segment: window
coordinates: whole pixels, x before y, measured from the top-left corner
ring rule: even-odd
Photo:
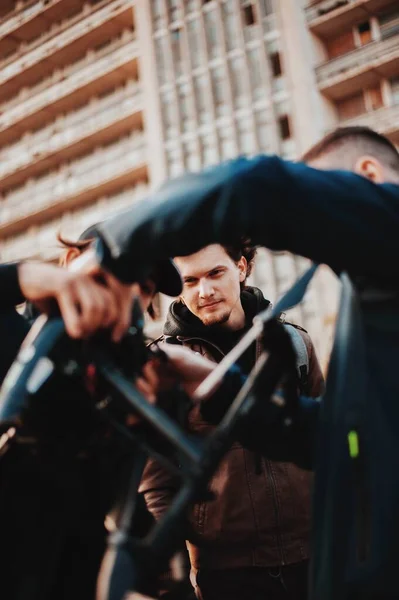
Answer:
[[[154,39],[155,45],[156,66],[157,68],[158,78],[161,85],[169,81],[171,76],[169,67],[167,59],[168,54],[167,43],[167,39],[164,35],[164,37]]]
[[[255,48],[248,51],[249,74],[250,78],[251,86],[254,96],[257,97],[261,96],[264,92],[264,77],[262,61],[260,48]]]
[[[274,13],[273,0],[261,0],[260,3],[260,8],[262,17],[267,17]]]
[[[206,34],[207,47],[209,56],[212,57],[218,54],[221,49],[218,37],[217,16],[216,11],[212,10],[204,14],[204,22]]]
[[[181,49],[182,39],[181,29],[176,28],[172,30],[171,35],[172,52],[173,60],[177,77],[183,74],[183,62]]]
[[[218,135],[221,153],[221,159],[226,160],[233,157],[237,154],[235,141],[234,140],[234,132],[231,126],[229,127],[223,127],[218,130]]]
[[[163,124],[166,139],[167,138],[172,138],[176,133],[176,126],[175,101],[174,96],[170,93],[161,95],[161,105]]]
[[[217,67],[211,70],[211,74],[212,88],[215,105],[219,106],[224,104],[226,100],[225,92],[226,90],[226,78],[225,73],[223,67]]]
[[[399,77],[396,77],[390,80],[391,87],[392,99],[393,105],[399,105]]]
[[[208,134],[201,137],[201,153],[202,165],[206,166],[214,164],[219,160],[217,145],[216,141],[213,135]]]
[[[245,103],[246,99],[245,76],[246,76],[245,71],[246,71],[244,58],[240,56],[231,60],[230,61],[230,68],[232,91],[233,101],[235,106],[239,106]]]
[[[186,169],[190,171],[194,171],[200,168],[200,158],[199,154],[197,150],[197,144],[195,140],[190,140],[183,143],[184,160],[184,164]]]
[[[397,35],[399,31],[399,8],[395,6],[395,7],[389,9],[386,13],[379,15],[378,19],[380,28],[381,39],[386,39],[394,35]]]
[[[243,15],[244,25],[246,26],[250,26],[256,23],[257,22],[256,15],[255,7],[251,4],[248,5],[244,7],[243,8]]]
[[[278,77],[282,75],[282,70],[280,53],[278,51],[271,54],[270,58],[272,73],[274,77]]]
[[[237,19],[237,15],[234,9],[234,3],[229,0],[222,5],[222,17],[225,30],[226,45],[228,51],[235,49],[239,46],[240,36],[239,25]]]
[[[203,57],[200,38],[199,23],[198,18],[193,20],[187,21],[187,27],[188,43],[192,67],[194,68],[200,65],[202,61]]]
[[[157,29],[161,26],[161,22],[163,17],[162,2],[162,0],[153,0],[153,2],[151,2],[152,10],[152,16],[154,24],[154,28]]]
[[[256,145],[253,127],[252,121],[249,117],[245,117],[237,122],[237,128],[238,138],[239,152],[248,155],[253,154],[256,150]]]
[[[179,1],[177,0],[167,0],[168,13],[169,17],[169,21],[172,22],[179,18]]]
[[[283,141],[287,140],[287,139],[291,138],[291,130],[289,117],[288,115],[284,115],[280,117],[279,118],[278,120],[280,136]]]
[[[201,75],[193,78],[193,81],[195,100],[198,116],[199,123],[205,123],[211,119],[210,111],[209,111],[207,102],[209,97],[208,81],[206,75]]]
[[[381,86],[379,85],[374,88],[369,88],[367,92],[368,98],[368,109],[372,111],[381,108],[384,104],[382,95]]]
[[[366,21],[366,22],[359,24],[357,28],[359,36],[359,42],[361,46],[362,46],[372,41],[372,35],[370,21]]]
[[[183,167],[183,162],[178,148],[173,148],[167,151],[167,168],[169,177],[173,177],[178,175],[183,172],[184,168]]]
[[[181,122],[181,128],[184,130],[188,130],[190,125],[191,115],[189,100],[189,89],[187,85],[178,87],[178,95],[179,107]]]
[[[259,151],[266,153],[271,152],[272,148],[271,140],[272,140],[270,124],[269,115],[267,111],[263,110],[255,113],[256,134],[258,139]]]

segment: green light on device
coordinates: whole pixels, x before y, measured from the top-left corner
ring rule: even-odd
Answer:
[[[359,441],[357,432],[355,430],[351,430],[348,434],[348,438],[349,452],[351,458],[357,458],[359,454]]]

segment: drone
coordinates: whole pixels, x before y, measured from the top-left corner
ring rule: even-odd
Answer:
[[[286,374],[295,370],[295,352],[279,318],[280,314],[301,300],[316,267],[312,266],[275,307],[257,315],[253,326],[200,387],[199,393],[205,396],[217,381],[222,382],[237,359],[253,341],[267,332],[269,342],[248,378],[239,385],[234,398],[218,423],[205,438],[188,432],[186,421],[192,402],[179,386],[170,392],[166,403],[150,404],[133,384],[145,363],[155,354],[161,360],[167,360],[162,350],[147,347],[143,333],[144,321],[138,301],[134,304],[131,327],[123,340],[116,346],[104,334],[86,341],[69,339],[62,318],[41,315],[34,323],[6,377],[0,392],[0,456],[21,438],[45,453],[47,447],[57,447],[60,452],[75,456],[82,452],[97,452],[106,431],[108,437],[131,447],[133,460],[124,486],[114,491],[113,505],[110,510],[113,526],[109,534],[107,548],[100,573],[97,594],[98,600],[122,600],[127,592],[154,593],[154,582],[177,555],[190,530],[188,515],[190,506],[201,497],[210,497],[207,486],[224,455],[236,439],[242,424],[248,422],[257,405],[261,390],[262,403],[269,399],[271,414],[281,411],[285,425],[289,429],[298,410],[295,385],[289,384]],[[180,486],[166,514],[146,531],[137,534],[138,512],[142,506],[138,489],[142,473],[148,456],[154,457],[180,480]],[[284,401],[274,393],[282,381],[288,381]],[[129,427],[127,417],[132,414],[139,418],[140,427]]]

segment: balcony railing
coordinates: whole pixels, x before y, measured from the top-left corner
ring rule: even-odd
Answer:
[[[317,2],[313,2],[305,9],[306,19],[311,29],[320,34],[337,31],[336,26],[342,26],[343,24],[350,25],[355,22],[367,18],[367,14],[373,14],[376,10],[380,10],[392,3],[392,0],[322,0]]]
[[[308,22],[310,23],[316,19],[321,18],[336,12],[340,10],[347,10],[349,6],[354,5],[364,5],[366,1],[362,0],[323,0],[311,3],[305,10],[306,17]]]
[[[108,47],[106,52],[100,51],[89,56],[61,72],[57,73],[56,77],[47,80],[44,89],[25,99],[19,97],[11,104],[1,106],[3,112],[0,116],[0,134],[9,128],[51,105],[54,111],[57,102],[63,101],[68,97],[106,75],[122,67],[126,66],[138,57],[138,46],[134,38],[130,41],[119,40]],[[129,75],[125,71],[124,80],[128,79]],[[130,78],[135,74],[131,73]]]
[[[0,37],[4,37],[8,35],[36,16],[41,12],[47,10],[49,6],[63,1],[65,0],[50,0],[46,4],[44,0],[40,0],[35,2],[29,1],[24,4],[21,8],[11,13],[6,14],[0,21]]]
[[[6,147],[0,151],[0,180],[14,173],[23,171],[36,163],[40,162],[61,151],[121,121],[142,109],[140,86],[136,81],[131,83],[109,96],[89,104],[83,108],[68,115],[64,118],[56,121],[47,127],[11,146]]]
[[[111,19],[119,17],[121,10],[126,9],[126,0],[115,0],[101,9],[89,15],[85,18],[73,19],[78,21],[73,25],[68,22],[62,24],[63,31],[57,34],[51,31],[52,37],[47,42],[43,42],[29,52],[24,54],[18,58],[12,57],[7,59],[0,64],[0,85],[3,85],[19,76],[26,78],[26,73],[50,57],[61,52],[67,53],[69,48],[84,36],[88,35],[96,29],[100,27]]]
[[[399,104],[391,107],[384,107],[374,111],[360,115],[354,118],[343,120],[341,125],[348,126],[366,126],[376,130],[385,135],[398,137],[399,131]]]
[[[399,35],[395,35],[385,40],[372,42],[360,48],[358,48],[344,55],[332,59],[316,68],[316,75],[319,85],[323,90],[338,84],[342,81],[356,76],[360,72],[366,71],[369,73],[385,64],[389,63],[394,60],[399,59]]]
[[[59,171],[43,177],[38,180],[30,181],[22,187],[11,191],[3,197],[0,207],[0,231],[7,229],[8,224],[22,220],[28,216],[45,210],[50,207],[80,195],[91,189],[97,188],[109,181],[121,176],[125,173],[146,165],[145,140],[143,133],[134,132],[132,135],[120,141],[73,162]]]
[[[29,230],[20,235],[4,240],[1,245],[0,257],[3,262],[33,258],[52,259],[60,252],[60,246],[56,238],[59,232],[71,239],[75,239],[89,226],[132,205],[132,204],[145,198],[149,190],[148,184],[141,182],[134,187],[129,188],[117,194],[101,198],[94,203],[74,211],[68,212],[58,218],[54,219],[38,228],[33,228],[31,232]]]

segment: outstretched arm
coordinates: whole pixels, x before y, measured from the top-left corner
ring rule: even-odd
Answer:
[[[332,267],[336,271],[347,270],[358,275],[365,275],[381,281],[399,278],[399,267],[393,270],[391,258],[399,253],[399,187],[392,184],[377,185],[358,175],[344,171],[320,171],[299,163],[294,164],[274,156],[262,156],[252,159],[238,159],[200,173],[188,174],[167,183],[149,199],[100,225],[102,260],[117,276],[126,281],[143,276],[144,265],[160,257],[189,254],[210,243],[232,243],[247,234],[254,242],[275,250],[288,250]]]

